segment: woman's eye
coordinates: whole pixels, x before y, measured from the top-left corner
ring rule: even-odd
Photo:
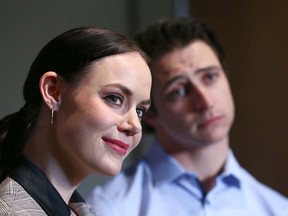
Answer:
[[[137,114],[140,119],[144,119],[143,118],[147,112],[147,110],[143,108],[137,108],[136,110]]]
[[[117,95],[109,95],[105,97],[105,101],[106,100],[110,103],[116,105],[121,106],[123,102],[123,98],[121,96]]]

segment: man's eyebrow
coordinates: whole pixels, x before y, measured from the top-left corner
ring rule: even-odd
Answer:
[[[219,71],[223,70],[222,67],[218,66],[209,66],[205,67],[196,69],[193,73],[198,74],[196,73],[201,73],[209,71]],[[170,80],[164,85],[164,89],[165,89],[171,85],[171,84],[177,80],[184,79],[186,79],[186,77],[182,75],[178,75],[180,76],[176,76],[174,77]]]
[[[200,68],[195,71],[196,75],[198,73],[210,71],[218,71],[222,70],[222,67],[216,66],[208,66],[206,67]]]
[[[176,76],[171,79],[166,83],[165,82],[164,89],[168,88],[171,84],[175,82],[176,80],[185,79],[185,76],[182,75]]]

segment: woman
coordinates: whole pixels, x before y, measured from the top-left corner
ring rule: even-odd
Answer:
[[[43,48],[34,61],[31,67],[23,89],[25,104],[19,111],[4,118],[0,123],[0,176],[2,182],[0,186],[0,213],[8,213],[14,215],[94,215],[75,190],[84,178],[93,173],[105,175],[116,175],[120,171],[123,160],[139,143],[141,136],[141,126],[140,121],[150,105],[151,74],[145,60],[145,54],[139,49],[135,43],[123,35],[109,30],[100,29],[93,27],[82,27],[65,32],[51,41]]]

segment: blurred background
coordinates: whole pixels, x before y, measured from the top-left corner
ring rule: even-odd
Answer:
[[[151,23],[162,17],[178,17],[195,16],[201,18],[215,31],[224,47],[227,57],[226,64],[236,105],[236,118],[231,135],[231,145],[241,164],[258,179],[288,197],[288,130],[288,73],[287,69],[288,55],[288,15],[286,11],[288,7],[288,2],[284,0],[264,1],[256,0],[246,1],[236,0],[232,1],[226,0],[211,1],[205,0],[80,0],[0,0],[0,80],[0,118],[21,108],[23,104],[22,91],[23,84],[29,69],[30,65],[42,47],[55,36],[71,28],[90,25],[117,30],[132,36],[146,27]],[[140,157],[147,148],[154,135],[146,134],[143,138],[140,145],[126,161],[123,167],[128,166]],[[107,178],[94,175],[86,179],[79,188],[79,192],[85,196],[94,185],[103,183]]]

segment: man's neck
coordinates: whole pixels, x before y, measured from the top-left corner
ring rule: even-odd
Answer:
[[[174,156],[174,157],[187,171],[196,173],[200,182],[201,182],[206,192],[208,192],[214,186],[216,177],[223,171],[224,165],[227,158],[229,146],[229,138],[227,137],[221,141],[203,146],[194,146],[188,149],[188,148],[175,152],[170,152],[168,153]],[[172,145],[177,146],[177,142]]]

